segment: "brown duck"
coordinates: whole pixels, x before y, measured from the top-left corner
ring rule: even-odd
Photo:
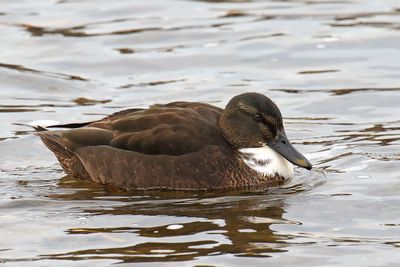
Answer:
[[[97,121],[85,123],[75,123],[51,126],[70,129],[49,131],[41,127],[37,133],[48,148],[54,153],[64,170],[71,176],[91,179],[97,182],[129,190],[142,189],[204,190],[217,189],[236,189],[254,187],[267,187],[281,184],[283,180],[293,175],[293,164],[308,169],[312,168],[310,162],[291,145],[285,134],[281,114],[277,106],[267,97],[258,93],[245,93],[232,98],[224,110],[208,104],[193,102],[177,102],[161,105],[155,105],[147,109],[129,109],[118,112]]]

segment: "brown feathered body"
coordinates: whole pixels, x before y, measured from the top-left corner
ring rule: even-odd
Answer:
[[[163,105],[155,105],[148,109],[131,109],[115,113],[100,120],[89,123],[62,125],[69,130],[41,131],[37,133],[49,149],[54,153],[64,170],[71,176],[82,178],[89,178],[100,183],[113,185],[127,190],[144,189],[203,190],[267,186],[276,185],[282,183],[282,177],[265,177],[257,173],[243,162],[238,151],[228,143],[221,131],[218,123],[224,110],[207,104],[188,102],[176,102]]]

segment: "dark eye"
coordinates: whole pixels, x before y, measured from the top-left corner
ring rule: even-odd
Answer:
[[[259,114],[255,114],[254,116],[254,120],[258,122],[262,122],[263,121],[263,117]]]

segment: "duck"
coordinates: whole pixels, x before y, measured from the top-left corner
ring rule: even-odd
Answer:
[[[90,179],[97,183],[106,184],[124,190],[149,190],[153,189],[180,190],[235,190],[247,188],[267,188],[281,185],[293,176],[295,165],[311,171],[312,165],[290,142],[285,132],[281,112],[275,103],[262,93],[250,92],[234,96],[223,109],[206,103],[181,101],[164,104],[156,104],[147,108],[133,108],[120,111],[95,121],[80,123],[69,123],[36,128],[36,134],[53,153],[68,176],[84,179]]]

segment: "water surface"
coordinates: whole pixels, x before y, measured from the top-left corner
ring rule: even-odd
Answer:
[[[137,265],[194,266],[198,265],[233,266],[397,266],[400,259],[400,60],[400,3],[394,0],[338,1],[185,1],[181,0],[117,1],[61,0],[19,1],[3,0],[0,4],[0,117],[0,262],[7,266],[106,266],[117,263],[121,266]],[[281,108],[287,133],[297,148],[311,160],[316,168],[311,172],[297,170],[295,178],[282,187],[259,192],[213,193],[146,192],[124,193],[108,187],[66,177],[54,158],[24,124],[39,120],[64,122],[93,120],[122,109],[179,100],[202,101],[223,107],[232,96],[247,91],[258,91],[271,97]]]

